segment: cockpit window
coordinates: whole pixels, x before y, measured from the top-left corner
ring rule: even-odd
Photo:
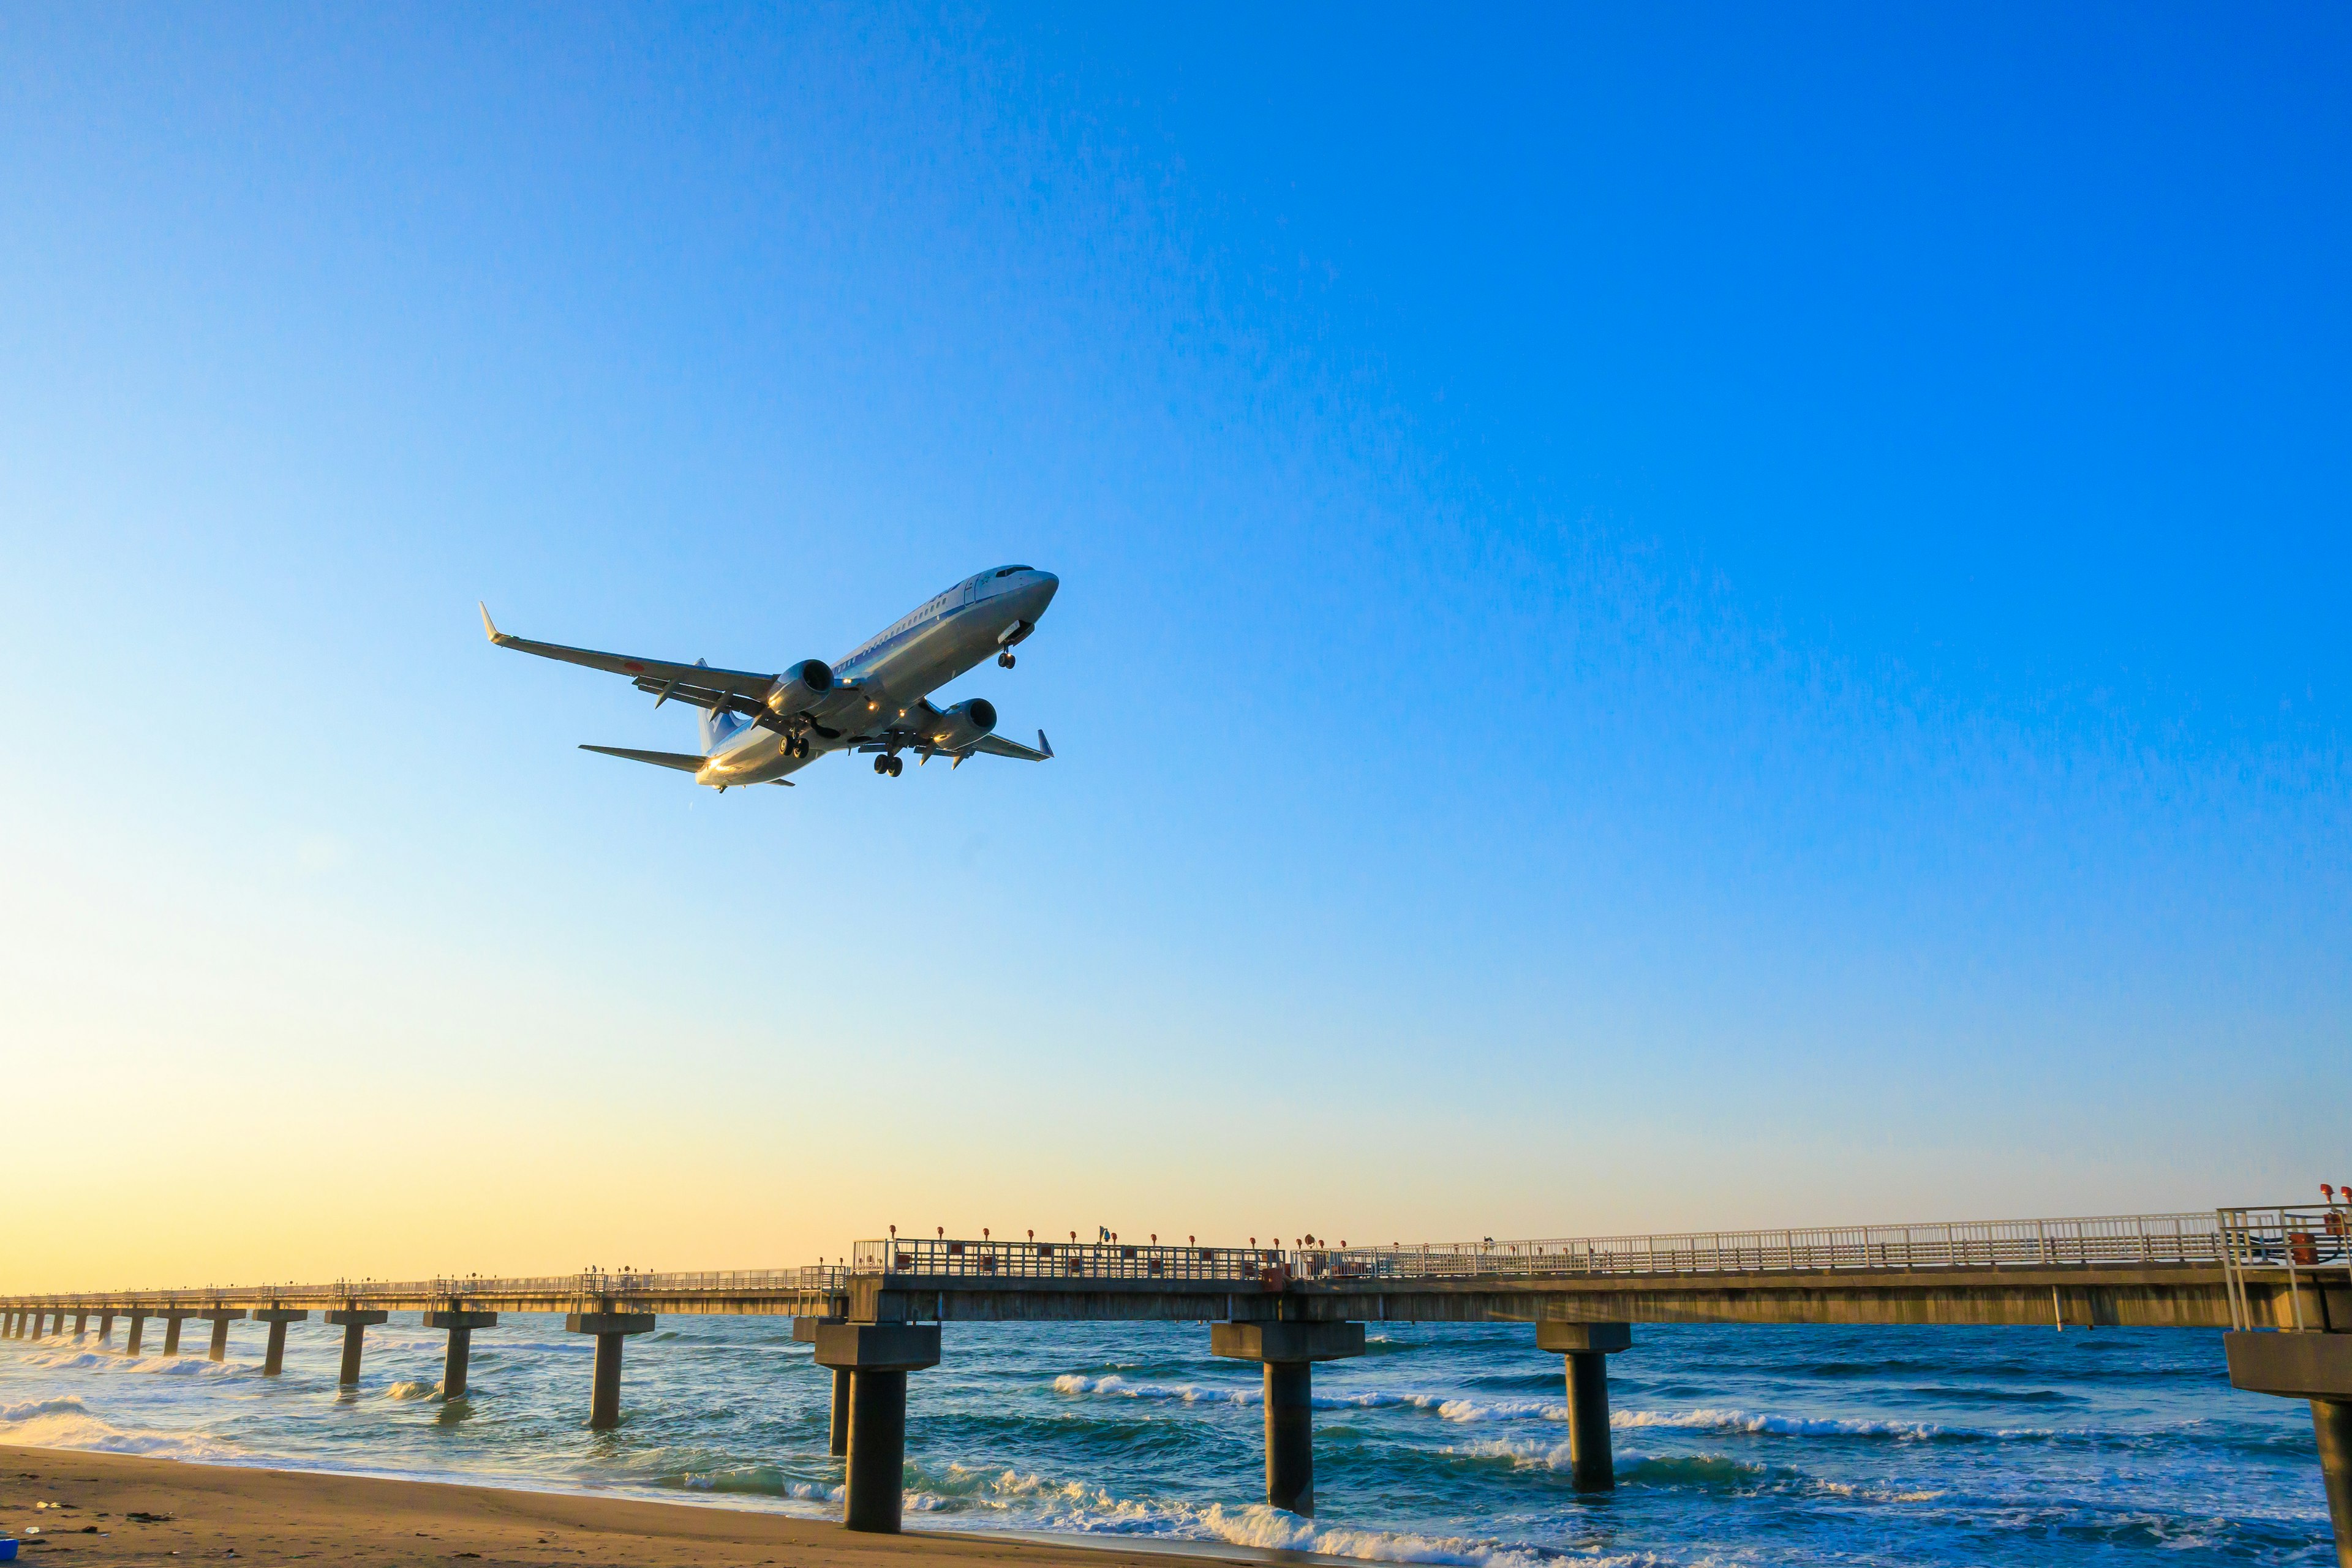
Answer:
[[[1029,571],[1033,569],[1024,565],[1015,565],[1001,569],[994,574],[995,577],[1002,578],[1017,573]]]

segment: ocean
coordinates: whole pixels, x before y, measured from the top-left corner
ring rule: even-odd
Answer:
[[[1569,1487],[1561,1359],[1538,1352],[1525,1326],[1374,1325],[1367,1356],[1316,1368],[1317,1518],[1307,1521],[1265,1507],[1257,1368],[1210,1357],[1206,1324],[947,1325],[942,1364],[909,1376],[907,1525],[1216,1541],[1384,1561],[1527,1567],[1547,1561],[1612,1565],[1813,1564],[2332,1563],[2333,1554],[2307,1406],[2229,1388],[2218,1333],[2188,1331],[1645,1326],[1611,1366],[1618,1491],[1585,1499]],[[362,1384],[336,1387],[340,1330],[295,1324],[281,1378],[259,1375],[263,1330],[240,1322],[224,1363],[194,1356],[130,1359],[85,1342],[0,1341],[0,1443],[634,1496],[835,1517],[841,1466],[825,1454],[831,1380],[782,1320],[672,1317],[628,1342],[620,1428],[587,1431],[591,1345],[552,1319],[512,1314],[475,1336],[469,1395],[451,1404],[436,1398],[444,1336],[399,1321],[370,1331]]]

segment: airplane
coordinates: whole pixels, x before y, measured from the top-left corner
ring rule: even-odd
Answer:
[[[940,710],[929,701],[930,693],[994,654],[1001,668],[1014,668],[1013,647],[1030,636],[1058,588],[1058,577],[1025,565],[1008,565],[974,574],[952,585],[860,646],[834,667],[811,658],[773,675],[613,654],[523,639],[498,630],[484,603],[480,607],[485,632],[495,646],[631,677],[637,689],[656,695],[656,708],[673,699],[702,709],[700,752],[687,753],[585,744],[580,749],[694,773],[696,783],[719,789],[766,783],[793,785],[791,775],[829,752],[873,752],[877,774],[894,778],[903,773],[903,752],[950,758],[950,771],[979,752],[1034,762],[1055,756],[1042,728],[1034,748],[995,735],[996,710],[986,699],[974,697]]]

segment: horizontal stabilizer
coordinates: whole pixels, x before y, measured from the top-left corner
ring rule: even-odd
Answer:
[[[690,773],[698,773],[707,759],[703,755],[583,744],[580,749]]]
[[[1041,729],[1038,732],[1038,746],[1034,749],[993,733],[983,737],[973,744],[971,750],[990,754],[1025,761],[1040,761],[1052,759],[1054,752]]]

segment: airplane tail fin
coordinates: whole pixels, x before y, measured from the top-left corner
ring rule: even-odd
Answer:
[[[740,715],[721,710],[703,710],[699,725],[702,753],[708,756],[743,728],[750,721]],[[697,658],[697,667],[707,667],[708,659]]]

